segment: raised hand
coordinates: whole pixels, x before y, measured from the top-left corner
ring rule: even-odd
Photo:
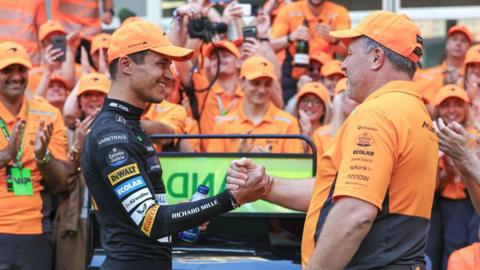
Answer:
[[[40,123],[36,136],[34,144],[34,152],[36,159],[40,160],[44,158],[47,152],[48,146],[52,137],[53,133],[53,123],[50,123],[46,125],[44,120],[41,120]]]
[[[12,160],[16,161],[15,159],[20,147],[22,138],[21,137],[22,132],[21,132],[25,127],[25,122],[24,120],[20,120],[15,123],[12,134],[10,134],[10,137],[8,143],[6,147],[0,150],[0,167],[7,165],[10,160]]]

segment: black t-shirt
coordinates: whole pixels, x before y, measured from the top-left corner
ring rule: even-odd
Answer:
[[[171,261],[171,248],[170,235],[186,229],[194,227],[207,221],[214,217],[232,209],[232,196],[227,192],[223,192],[215,196],[195,202],[168,206],[165,193],[165,187],[162,180],[162,168],[152,143],[140,127],[140,118],[143,110],[121,101],[106,98],[102,110],[92,124],[85,139],[82,160],[82,169],[88,189],[93,199],[101,232],[101,242],[108,258],[127,263],[133,260],[160,260]]]

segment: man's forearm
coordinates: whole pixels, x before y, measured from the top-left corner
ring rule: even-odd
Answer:
[[[314,178],[307,179],[301,180],[291,180],[275,178],[270,193],[263,199],[275,204],[294,210],[306,212],[310,203],[311,198],[313,190],[314,182]]]
[[[480,159],[478,158],[473,150],[469,150],[466,154],[465,152],[464,158],[460,160],[453,160],[456,168],[457,168],[465,179],[465,181],[471,181],[480,184]]]
[[[72,174],[76,172],[78,167],[72,162],[60,160],[56,159],[52,157],[51,160],[45,163],[41,163],[37,162],[37,166],[41,173],[42,177],[52,193],[56,193],[61,192],[66,190],[68,185],[67,178]]]
[[[287,39],[288,35],[285,35],[285,36],[277,38],[270,38],[270,44],[273,50],[277,53],[282,50],[287,48],[289,45],[289,43]]]
[[[372,226],[374,218],[372,219],[373,212],[370,207],[366,212],[362,206],[371,207],[376,207],[372,205],[368,206],[368,202],[346,197],[336,202],[328,216],[317,242],[315,249],[310,259],[306,268],[308,270],[322,270],[326,269],[331,270],[344,269],[352,259],[358,248]]]

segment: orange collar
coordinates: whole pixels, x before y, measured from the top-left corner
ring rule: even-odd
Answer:
[[[276,107],[270,102],[268,106],[268,108],[261,122],[260,123],[264,122],[273,123],[274,123],[274,116],[276,112]],[[238,112],[239,120],[241,123],[248,122],[252,123],[252,122],[249,117],[245,114],[243,106],[243,102],[238,108]]]
[[[227,92],[220,86],[220,85],[216,83],[212,88],[213,93],[219,95],[221,95]],[[240,86],[237,86],[237,87],[234,92],[234,96],[238,97],[242,97],[243,95],[243,91],[242,91]]]
[[[309,8],[308,5],[308,1],[306,0],[305,1],[301,1],[299,4],[301,9],[305,16],[305,19],[310,22],[310,21],[314,20],[318,22],[322,22],[323,21],[321,19],[324,17],[326,17],[326,12],[328,8],[328,3],[326,0],[323,4],[322,9],[319,15],[317,16],[315,16]],[[330,23],[328,22],[323,22],[324,23]]]
[[[409,81],[391,81],[379,89],[370,94],[364,102],[364,103],[370,100],[372,100],[383,94],[394,92],[400,92],[409,94],[415,96],[420,99],[421,99],[421,95],[417,85],[415,82]]]

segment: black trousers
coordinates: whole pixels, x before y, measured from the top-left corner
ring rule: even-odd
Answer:
[[[45,234],[33,235],[0,234],[0,270],[53,270],[53,263],[54,245],[53,238],[51,233],[43,233]]]

